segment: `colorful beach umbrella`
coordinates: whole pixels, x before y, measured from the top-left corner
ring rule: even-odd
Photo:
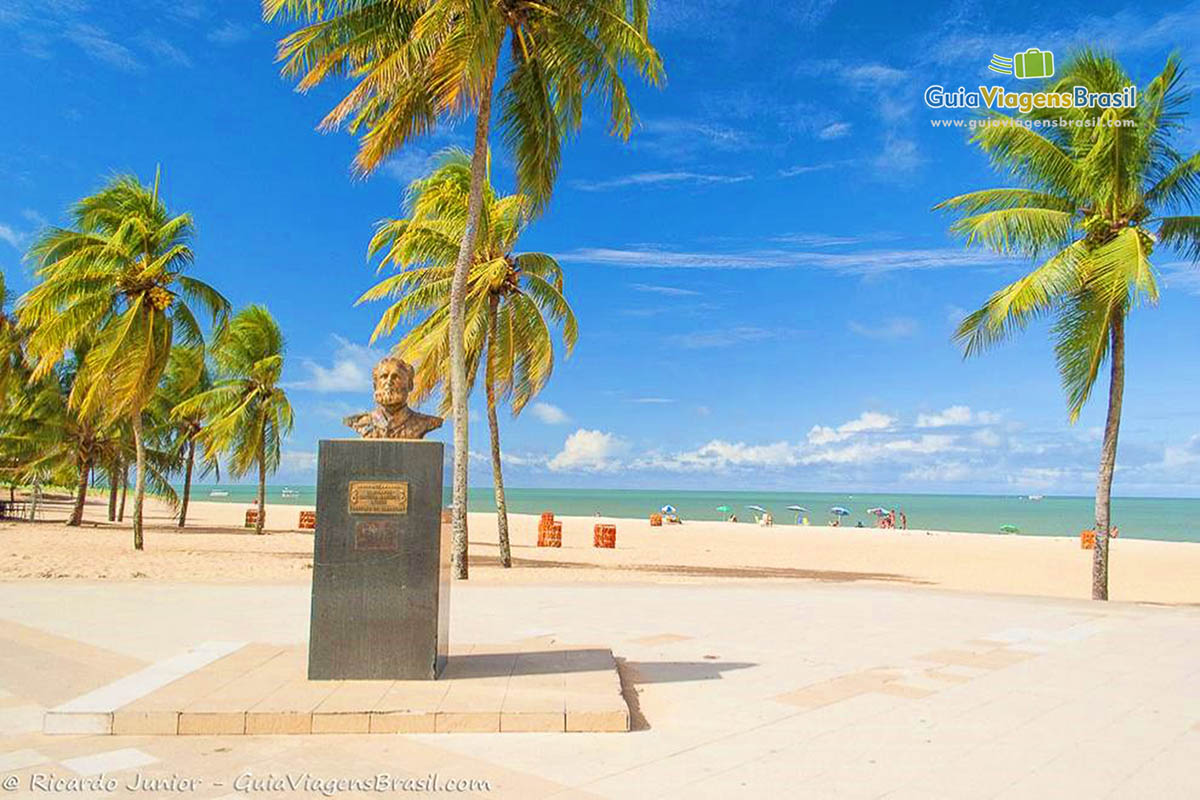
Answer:
[[[723,505],[716,507],[716,511],[723,513],[731,513],[733,509],[727,505]]]
[[[867,509],[867,513],[873,514],[878,516],[882,516],[888,514],[888,510],[881,507],[875,507],[873,508]]]
[[[661,508],[661,512],[665,514],[675,514],[677,509],[673,506],[668,504],[669,505],[665,505]]]
[[[847,516],[851,514],[850,510],[840,506],[835,506],[830,508],[830,513],[834,514],[838,516]]]
[[[802,506],[796,505],[787,505],[787,510],[793,511],[799,513],[808,513],[808,509]]]
[[[747,509],[761,513],[769,513],[768,510],[758,505],[747,505],[746,507]]]

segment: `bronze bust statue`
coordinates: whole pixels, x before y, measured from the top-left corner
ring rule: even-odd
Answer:
[[[389,355],[381,359],[373,369],[373,384],[376,407],[373,411],[352,415],[344,418],[344,423],[365,438],[422,439],[431,431],[440,427],[444,421],[442,417],[423,414],[410,409],[407,404],[408,396],[414,385],[414,372],[412,367],[401,358]]]

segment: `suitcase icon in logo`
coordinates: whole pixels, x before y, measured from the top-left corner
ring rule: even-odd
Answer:
[[[1053,53],[1049,51],[1041,51],[1035,48],[1031,48],[1023,53],[1014,54],[1014,75],[1019,79],[1049,78],[1054,75]]]

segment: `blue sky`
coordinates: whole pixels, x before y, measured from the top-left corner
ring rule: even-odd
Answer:
[[[1098,397],[1075,426],[1068,424],[1045,327],[974,361],[964,362],[949,337],[956,319],[1018,273],[1024,264],[962,249],[930,207],[947,196],[1003,183],[958,132],[933,128],[921,95],[926,85],[1018,84],[985,71],[990,56],[1039,47],[1063,54],[1084,43],[1112,48],[1143,84],[1175,49],[1196,68],[1200,3],[1060,3],[1041,9],[1001,2],[912,4],[666,0],[658,4],[652,28],[669,76],[662,90],[634,89],[641,125],[628,144],[604,136],[602,109],[591,108],[584,130],[568,146],[552,207],[527,233],[522,248],[554,253],[567,269],[567,293],[580,319],[581,343],[521,419],[501,418],[509,485],[574,486],[1087,493],[1091,490],[1104,408]],[[277,482],[313,482],[317,439],[345,435],[340,416],[369,406],[370,332],[381,308],[351,306],[374,276],[363,254],[375,220],[398,213],[403,186],[446,144],[466,144],[465,125],[412,144],[366,181],[351,178],[352,138],[313,130],[341,88],[331,85],[301,96],[277,75],[272,48],[282,31],[259,22],[254,3],[63,0],[8,0],[0,10],[0,49],[6,67],[0,97],[8,122],[0,132],[0,267],[17,293],[30,285],[21,255],[33,232],[117,170],[149,177],[161,162],[168,202],[197,217],[196,270],[238,304],[267,303],[289,338],[288,380],[298,420]],[[1116,492],[1122,494],[1200,495],[1200,407],[1191,351],[1200,333],[1200,277],[1165,250],[1155,257],[1166,287],[1159,307],[1137,310],[1129,327],[1128,380]],[[478,402],[473,402],[472,451],[486,452],[486,428]],[[475,460],[471,484],[490,484],[487,462]],[[511,172],[501,156],[493,179],[511,191]],[[1200,149],[1195,125],[1182,149]]]

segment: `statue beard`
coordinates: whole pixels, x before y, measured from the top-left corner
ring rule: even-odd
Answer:
[[[397,409],[401,408],[406,404],[408,392],[397,390],[392,390],[385,388],[381,388],[375,391],[374,397],[377,404],[385,408],[392,409]]]

